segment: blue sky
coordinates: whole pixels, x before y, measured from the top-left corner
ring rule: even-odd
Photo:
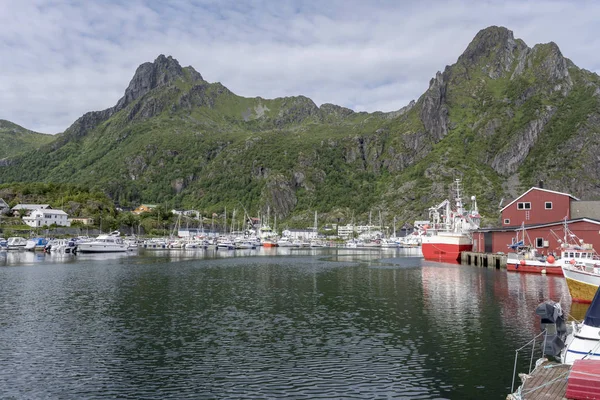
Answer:
[[[210,82],[220,81],[237,95],[270,98],[303,94],[318,103],[334,103],[360,111],[390,111],[399,109],[422,94],[437,71],[454,62],[479,30],[491,25],[506,26],[531,47],[537,43],[556,42],[565,56],[581,67],[599,73],[600,69],[600,2],[584,1],[373,1],[332,0],[308,1],[189,1],[99,0],[95,1],[55,0],[0,0],[0,117],[40,132],[55,133],[63,131],[85,112],[110,108],[122,96],[138,65],[155,59],[159,54],[172,55],[184,66],[191,65]]]

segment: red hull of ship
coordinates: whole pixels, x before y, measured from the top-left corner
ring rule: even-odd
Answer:
[[[546,274],[548,274],[564,276],[561,266],[537,266],[516,264],[512,263],[513,264],[507,264],[507,270],[509,271],[527,273],[534,273],[541,274],[541,270],[546,270]]]
[[[278,247],[278,244],[274,242],[266,241],[264,242],[263,243],[263,247]]]
[[[434,243],[423,243],[422,245],[422,252],[425,260],[450,263],[460,264],[460,253],[464,251],[472,251],[472,244],[456,244]]]

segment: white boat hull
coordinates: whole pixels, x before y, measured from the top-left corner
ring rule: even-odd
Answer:
[[[81,253],[106,253],[125,252],[130,248],[126,245],[115,246],[111,246],[99,243],[95,243],[83,243],[78,245],[77,251]]]

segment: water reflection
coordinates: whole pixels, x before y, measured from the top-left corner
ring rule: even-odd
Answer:
[[[285,249],[161,251],[121,254],[79,255],[60,263],[49,255],[26,253],[6,254],[18,268],[0,268],[0,364],[0,398],[284,398],[504,398],[511,382],[515,350],[537,333],[535,306],[547,297],[561,297],[567,288],[562,278],[510,273],[500,270],[425,262],[419,256],[399,257],[397,250]]]
[[[34,252],[30,251],[0,251],[0,266],[6,266],[41,265],[51,263],[65,263],[71,262],[74,258],[74,256],[69,254],[50,254],[38,251]]]

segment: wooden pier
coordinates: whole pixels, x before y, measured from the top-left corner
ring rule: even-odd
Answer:
[[[469,265],[494,268],[498,269],[502,268],[506,268],[507,260],[507,255],[503,254],[491,253],[465,252],[461,252],[461,264],[465,265]]]
[[[523,383],[516,393],[507,395],[507,400],[561,400],[565,398],[567,387],[567,381],[571,369],[570,365],[561,364],[546,360],[540,364],[529,374],[518,374]]]

